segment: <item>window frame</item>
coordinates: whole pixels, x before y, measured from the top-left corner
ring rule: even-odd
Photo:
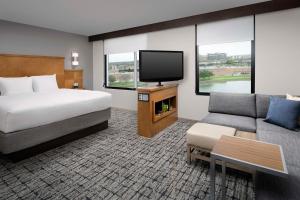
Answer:
[[[199,75],[198,56],[197,33],[197,24],[195,24],[195,91],[196,95],[206,96],[210,96],[210,92],[201,92],[199,91],[200,87]],[[250,94],[251,94],[255,93],[255,16],[253,16],[254,18],[254,39],[252,40],[251,41],[251,90]]]
[[[137,68],[136,63],[137,65],[136,55],[136,51],[134,51],[134,80],[135,84],[134,82],[135,87],[133,88],[120,87],[116,87],[108,86],[108,79],[107,81],[108,75],[107,77],[108,73],[108,63],[107,56],[105,53],[104,58],[104,80],[103,87],[109,89],[127,90],[135,91],[137,88]]]

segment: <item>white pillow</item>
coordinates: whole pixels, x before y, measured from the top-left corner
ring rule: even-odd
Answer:
[[[300,101],[300,97],[289,95],[291,94],[287,94],[286,97],[287,100]],[[300,125],[300,116],[298,121],[299,127]]]
[[[57,80],[56,79],[56,75],[54,74],[55,75],[50,75],[36,76],[32,76],[33,87],[33,91],[36,92],[46,92],[51,91],[58,90]]]
[[[4,78],[0,77],[0,90],[1,96],[8,96],[18,94],[28,93],[32,93],[33,92],[32,83],[32,79],[29,77],[24,77],[8,78]]]
[[[300,101],[300,97],[289,95],[291,94],[287,94],[286,96],[287,100]]]

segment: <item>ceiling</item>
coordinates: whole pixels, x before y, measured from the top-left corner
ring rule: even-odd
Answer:
[[[239,6],[262,2],[267,0],[0,0],[0,19],[36,26],[74,33],[88,36],[142,25],[164,21],[198,14],[231,8]]]

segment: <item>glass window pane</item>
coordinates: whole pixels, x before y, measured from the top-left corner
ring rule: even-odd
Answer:
[[[217,44],[198,46],[198,54],[199,80],[199,92],[207,93],[212,92],[220,92],[243,93],[251,93],[251,41],[241,42],[227,43]]]
[[[135,66],[134,59],[134,52],[128,52],[130,53],[111,54],[107,55],[107,85],[108,87],[129,88],[135,88],[134,77],[134,70]]]

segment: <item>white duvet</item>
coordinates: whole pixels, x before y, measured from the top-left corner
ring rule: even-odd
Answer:
[[[111,94],[105,92],[84,90],[60,89],[59,90],[45,93],[31,93],[8,96],[0,96],[0,131],[7,133],[26,129],[48,124],[59,121],[93,112],[100,111],[111,107]]]

